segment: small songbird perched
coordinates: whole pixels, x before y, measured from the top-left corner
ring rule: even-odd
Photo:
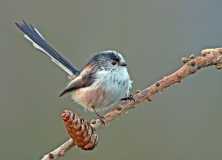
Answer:
[[[121,102],[121,100],[131,100],[134,98],[130,95],[130,91],[132,82],[128,73],[127,66],[126,62],[122,55],[116,51],[112,50],[102,51],[94,55],[89,61],[81,70],[77,69],[73,64],[60,53],[53,48],[42,35],[37,28],[32,25],[28,24],[24,21],[20,22],[14,24],[24,33],[24,37],[32,43],[34,47],[41,51],[40,53],[42,53],[47,56],[58,66],[67,73],[71,80],[59,96],[62,96],[67,93],[71,93],[72,99],[81,105],[88,110],[94,112],[99,116],[98,111],[105,110]]]

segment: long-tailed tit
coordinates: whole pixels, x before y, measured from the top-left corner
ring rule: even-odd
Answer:
[[[32,43],[34,47],[41,51],[40,53],[42,53],[50,58],[52,62],[53,62],[68,74],[69,77],[73,77],[66,87],[60,94],[62,97],[64,94],[71,93],[72,99],[81,105],[88,110],[94,112],[98,115],[100,115],[96,112],[107,109],[113,106],[118,104],[122,100],[133,99],[130,95],[130,91],[132,82],[128,73],[127,66],[126,62],[122,55],[116,51],[112,50],[102,51],[95,54],[81,70],[77,68],[67,59],[60,53],[53,48],[42,35],[37,28],[32,25],[28,24],[24,21],[14,24],[24,33],[24,37]]]

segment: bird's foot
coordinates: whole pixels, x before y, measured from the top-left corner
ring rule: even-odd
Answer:
[[[105,117],[104,116],[100,114],[94,109],[94,113],[95,113],[97,117],[104,126],[105,126],[106,122],[105,124]]]
[[[125,101],[128,100],[136,102],[135,101],[135,100],[132,94],[131,94],[127,97],[121,98],[121,101]]]

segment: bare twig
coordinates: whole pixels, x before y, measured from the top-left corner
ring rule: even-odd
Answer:
[[[138,91],[134,96],[135,101],[126,101],[122,103],[106,114],[102,123],[100,119],[92,120],[91,119],[91,123],[84,123],[85,127],[81,129],[81,133],[86,133],[90,127],[95,129],[104,126],[104,121],[106,125],[113,120],[129,110],[133,108],[138,107],[136,105],[143,102],[147,100],[151,101],[154,96],[159,92],[177,83],[179,83],[186,77],[195,73],[202,68],[210,66],[214,66],[218,69],[222,69],[222,48],[217,48],[213,49],[208,49],[202,50],[200,55],[196,57],[193,54],[188,57],[182,58],[183,66],[173,73],[168,75],[163,78],[142,91]],[[73,127],[75,120],[72,116],[68,116],[69,120],[67,120],[73,123],[65,123],[68,133],[72,138],[68,140],[62,145],[53,151],[48,154],[44,156],[42,160],[46,160],[54,159],[59,158],[62,151],[63,154],[73,146],[74,146],[74,141],[77,146],[81,146],[82,142],[82,138],[80,141],[73,140],[80,138],[82,135],[77,134],[75,127]],[[66,117],[68,113],[71,114],[73,113],[70,111],[65,111],[66,114],[63,115],[63,121],[65,115]],[[93,146],[90,147],[94,148],[96,144],[96,140]],[[94,136],[96,134],[90,134]]]
[[[73,139],[71,138],[57,148],[43,156],[44,157],[40,160],[53,160],[58,158],[64,156],[65,152],[72,148],[74,146]]]

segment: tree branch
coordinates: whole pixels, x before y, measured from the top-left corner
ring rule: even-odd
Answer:
[[[60,157],[63,157],[66,151],[67,151],[73,147],[74,146],[75,146],[73,142],[73,139],[71,138],[57,148],[43,156],[44,157],[40,160],[52,160],[56,159]]]
[[[80,118],[75,114],[70,111],[64,111],[61,116],[62,116],[67,131],[71,138],[64,143],[56,149],[44,156],[41,160],[50,160],[58,158],[75,145],[84,150],[90,150],[94,148],[98,142],[98,138],[94,131],[98,128],[105,126],[115,119],[129,110],[137,107],[137,104],[141,103],[147,100],[151,101],[154,96],[158,93],[171,86],[182,81],[186,77],[195,73],[199,70],[206,67],[210,66],[214,66],[218,69],[222,69],[222,48],[216,48],[214,49],[208,49],[202,50],[200,55],[196,57],[192,55],[182,58],[183,65],[176,71],[164,77],[155,83],[143,90],[136,93],[133,97],[136,101],[126,101],[115,107],[109,112],[105,114],[103,122],[99,119],[91,120],[90,123]]]

